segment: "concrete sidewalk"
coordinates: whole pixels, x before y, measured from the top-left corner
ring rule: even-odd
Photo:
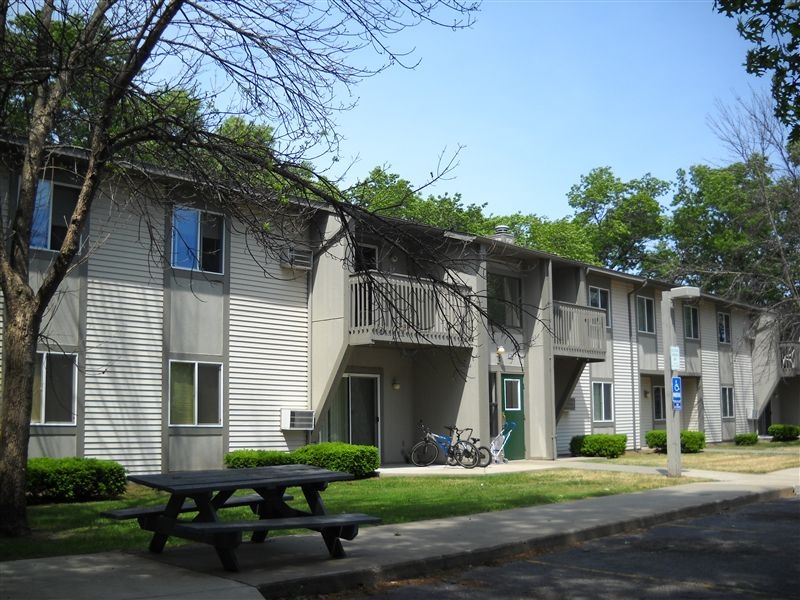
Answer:
[[[711,480],[636,493],[438,520],[363,528],[352,542],[343,541],[348,557],[332,561],[318,534],[269,538],[265,544],[244,544],[236,551],[242,568],[238,573],[224,572],[211,546],[194,544],[165,550],[161,555],[121,552],[14,561],[0,563],[0,600],[94,599],[111,598],[118,600],[192,599],[243,600],[332,592],[389,580],[422,575],[441,569],[508,557],[527,550],[553,548],[686,517],[707,514],[735,506],[793,495],[800,489],[800,473],[796,468],[765,475],[753,475],[684,470],[684,476]],[[554,461],[520,461],[468,471],[455,467],[388,467],[381,470],[381,477],[415,474],[454,474],[478,477],[500,472],[561,468],[612,470],[661,473],[665,470],[570,459]]]

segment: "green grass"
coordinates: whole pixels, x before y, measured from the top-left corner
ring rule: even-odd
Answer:
[[[381,517],[384,524],[398,523],[463,515],[639,491],[694,481],[686,478],[678,480],[658,476],[598,471],[583,471],[567,469],[475,476],[382,477],[333,484],[321,495],[329,512],[362,512]],[[140,530],[136,521],[114,521],[100,517],[100,511],[139,505],[165,503],[167,495],[130,484],[126,496],[120,500],[85,503],[31,506],[28,513],[33,534],[27,538],[4,539],[0,549],[0,561],[60,555],[91,553],[114,550],[145,550],[151,534]],[[250,513],[248,508],[233,508],[220,512],[226,518],[243,518]],[[293,501],[299,507],[303,507],[302,495],[296,493],[300,498]],[[169,545],[180,545],[181,540],[170,540]]]

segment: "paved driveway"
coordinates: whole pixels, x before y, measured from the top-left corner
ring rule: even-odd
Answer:
[[[437,577],[389,584],[369,593],[349,593],[337,597],[351,600],[358,598],[408,600],[426,597],[447,597],[461,600],[514,599],[648,599],[669,598],[704,599],[800,598],[800,496],[788,499],[755,504],[705,517],[677,521],[629,535],[617,535],[589,542],[561,552],[532,554],[497,564],[444,573]]]

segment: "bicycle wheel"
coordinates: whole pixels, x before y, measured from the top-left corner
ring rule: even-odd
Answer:
[[[414,445],[411,451],[410,457],[413,464],[417,466],[427,466],[433,463],[437,459],[439,451],[438,445],[428,440],[423,440]]]
[[[465,468],[470,469],[478,465],[480,454],[478,448],[470,442],[462,441],[458,445],[456,456],[459,464]]]
[[[482,468],[488,467],[492,460],[492,456],[490,451],[488,447],[484,446],[478,447],[479,457],[478,466]]]

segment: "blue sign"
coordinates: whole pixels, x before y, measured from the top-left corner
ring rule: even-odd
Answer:
[[[678,411],[682,409],[682,384],[681,377],[672,377],[672,400],[673,410]]]

